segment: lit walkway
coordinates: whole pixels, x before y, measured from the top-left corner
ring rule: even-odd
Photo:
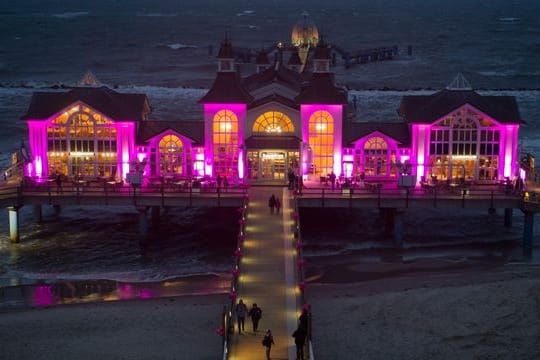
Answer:
[[[294,340],[291,335],[295,329],[297,322],[294,269],[292,247],[292,214],[289,191],[285,188],[269,187],[254,187],[249,190],[250,199],[246,227],[246,235],[241,266],[241,272],[238,299],[243,299],[249,309],[254,302],[263,310],[262,318],[259,324],[259,330],[255,336],[252,330],[251,320],[246,318],[246,332],[238,336],[236,325],[231,347],[229,359],[237,360],[243,359],[248,360],[265,359],[265,349],[262,345],[262,339],[267,328],[271,329],[273,333],[275,344],[272,349],[271,359],[295,359]],[[269,213],[268,200],[272,193],[279,197],[283,208],[279,215]]]

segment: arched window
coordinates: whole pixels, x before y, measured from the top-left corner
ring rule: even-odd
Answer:
[[[448,177],[459,178],[469,177],[484,180],[493,180],[497,178],[499,163],[499,152],[500,130],[489,120],[469,109],[465,108],[459,110],[432,126],[430,138],[430,167],[431,175],[444,179]]]
[[[238,168],[238,119],[235,113],[230,110],[226,109],[217,112],[213,119],[214,173],[217,175],[228,176],[233,176]]]
[[[183,144],[181,140],[178,136],[174,135],[166,135],[159,141],[159,157],[160,175],[174,175],[183,173]]]
[[[365,142],[364,147],[365,174],[369,176],[387,176],[388,154],[388,144],[381,136],[375,136],[370,138]]]
[[[312,150],[312,160],[315,168],[315,172],[320,175],[325,175],[330,174],[333,170],[334,148],[334,120],[330,113],[326,111],[316,111],[311,116],[309,120],[308,132],[309,144]]]
[[[114,122],[87,107],[80,105],[76,105],[51,121],[47,128],[48,154],[48,160],[49,174],[53,174],[57,171],[67,175],[102,176],[116,176],[117,162],[117,133]]]
[[[253,128],[253,132],[260,133],[290,133],[294,132],[294,126],[290,118],[286,115],[280,112],[269,111],[271,112],[266,112],[258,117],[255,122]]]

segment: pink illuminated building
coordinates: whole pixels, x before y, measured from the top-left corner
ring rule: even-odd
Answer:
[[[399,107],[400,122],[361,122],[349,108],[347,90],[335,84],[330,68],[332,49],[322,41],[308,52],[307,61],[302,63],[297,51],[291,51],[287,67],[282,60],[283,52],[271,62],[263,51],[257,55],[255,73],[242,78],[238,72],[231,43],[227,38],[221,45],[215,82],[199,102],[203,111],[199,121],[176,119],[161,121],[150,119],[150,105],[146,95],[121,93],[102,86],[78,87],[65,92],[36,92],[23,119],[28,123],[31,158],[25,169],[26,175],[36,178],[46,178],[58,172],[69,176],[110,177],[126,179],[129,173],[138,172],[147,177],[164,177],[222,176],[236,182],[286,181],[288,171],[316,181],[334,172],[338,176],[398,182],[403,174],[415,178],[415,183],[427,179],[470,179],[480,182],[490,182],[518,175],[518,130],[523,124],[514,98],[507,96],[483,96],[474,91],[460,74],[447,88],[430,95],[404,96]]]

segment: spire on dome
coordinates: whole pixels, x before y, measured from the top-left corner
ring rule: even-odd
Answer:
[[[462,73],[458,73],[454,79],[452,81],[446,88],[447,90],[454,91],[473,90],[471,85],[470,84],[465,78]]]
[[[89,69],[84,75],[78,82],[79,86],[96,87],[100,86],[101,84]]]

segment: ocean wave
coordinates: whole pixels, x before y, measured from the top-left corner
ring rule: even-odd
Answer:
[[[175,13],[161,13],[155,12],[157,13],[137,13],[137,16],[142,17],[174,17],[178,15]]]
[[[85,16],[89,15],[89,12],[85,11],[79,11],[77,12],[68,12],[53,14],[51,16],[56,18],[60,18],[64,19]]]
[[[161,47],[165,47],[168,48],[172,50],[193,49],[196,49],[197,47],[198,46],[185,44],[179,43],[174,43],[172,44],[161,44],[157,46]]]
[[[255,14],[255,11],[253,10],[245,10],[241,12],[236,14],[236,16],[251,16]]]

